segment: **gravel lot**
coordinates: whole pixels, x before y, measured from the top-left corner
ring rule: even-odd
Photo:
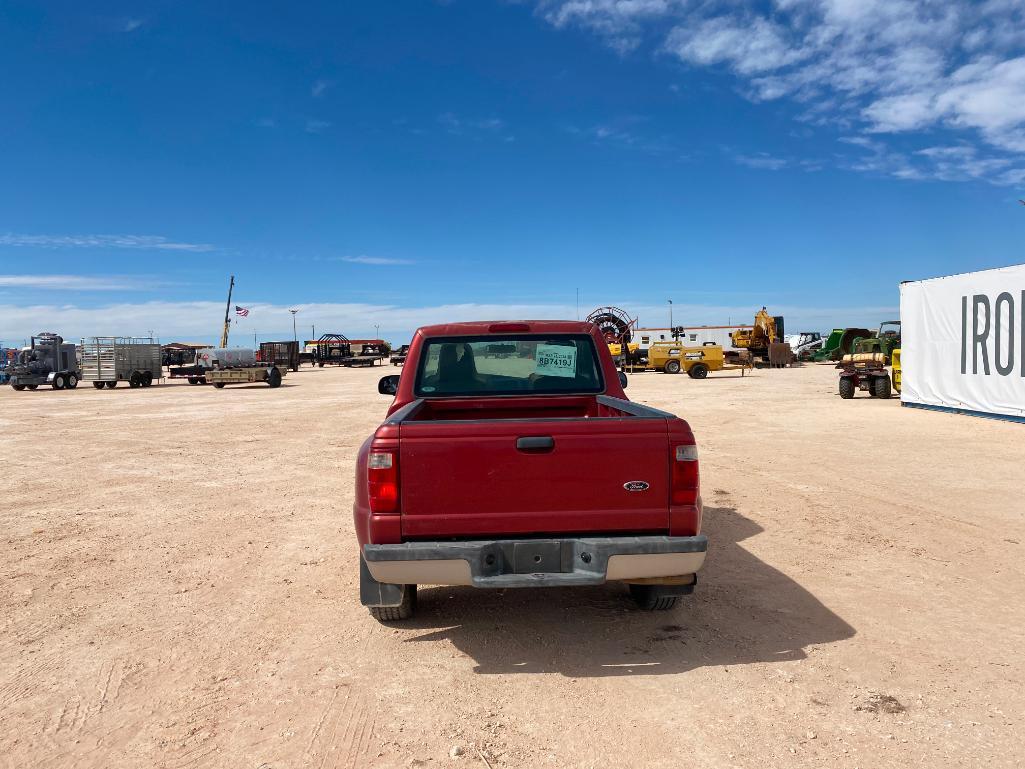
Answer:
[[[903,408],[895,401],[840,401],[829,365],[750,374],[714,374],[704,381],[649,373],[631,376],[630,397],[688,418],[699,438],[710,552],[697,592],[672,613],[634,611],[623,587],[493,592],[459,588],[423,588],[417,620],[399,627],[379,626],[359,604],[351,509],[354,452],[383,416],[388,400],[376,393],[376,378],[393,370],[304,369],[274,391],[262,385],[218,390],[175,383],[143,390],[0,392],[4,493],[0,521],[0,767],[507,767],[1021,766],[1025,761],[1025,426]]]

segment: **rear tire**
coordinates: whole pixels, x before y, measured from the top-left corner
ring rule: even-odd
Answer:
[[[270,388],[276,388],[280,386],[282,382],[281,372],[277,368],[273,368],[268,373],[267,382]]]
[[[30,390],[33,391],[37,389],[39,385],[35,384],[25,386]]]
[[[65,378],[63,374],[57,374],[52,381],[52,388],[55,390],[64,390],[66,383]]]
[[[871,388],[872,393],[876,398],[886,399],[890,398],[892,393],[889,377],[884,375],[877,377],[872,381]]]
[[[75,389],[78,385],[78,378],[76,374],[73,373],[68,375],[66,387],[69,389]]]
[[[854,396],[856,387],[852,378],[844,377],[839,380],[839,384],[838,388],[840,397],[843,399],[852,399]]]
[[[92,383],[94,388],[99,390],[104,388],[104,382],[100,381],[95,381]]]
[[[144,387],[148,387],[152,385],[153,380],[153,376],[152,372],[146,371],[142,376],[142,384]]]
[[[399,606],[385,607],[368,607],[371,616],[380,622],[390,622],[406,620],[412,618],[415,613],[417,601],[416,597],[417,591],[417,585],[402,585],[403,594],[402,601]]]
[[[664,369],[665,373],[670,374],[677,374],[680,372],[681,368],[680,362],[676,360],[670,360],[665,363]]]
[[[691,378],[696,379],[703,379],[707,377],[709,369],[707,365],[702,363],[698,363],[691,367],[688,373]]]
[[[105,386],[109,389],[113,389],[118,386],[116,385],[118,384],[117,380],[113,380],[105,383]]]
[[[12,389],[16,391],[23,391],[26,389],[26,385],[20,384],[15,384],[11,385]]]
[[[189,377],[187,381],[189,385],[198,385],[200,382],[198,378],[194,377]]]
[[[657,585],[639,584],[629,584],[629,589],[631,597],[639,608],[646,611],[663,611],[671,609],[676,605],[678,596],[664,594]]]

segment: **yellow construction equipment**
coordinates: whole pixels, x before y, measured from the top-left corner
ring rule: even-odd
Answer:
[[[891,379],[892,379],[893,388],[897,393],[901,393],[901,376],[902,372],[901,361],[901,348],[893,348],[891,357],[892,363]]]
[[[691,378],[704,379],[710,371],[722,370],[724,366],[724,353],[721,345],[711,344],[687,347],[674,342],[660,342],[650,345],[648,352],[648,368],[671,374],[686,372]]]
[[[734,331],[731,335],[732,344],[736,348],[749,350],[752,357],[768,359],[770,345],[780,340],[783,334],[782,323],[782,317],[771,316],[764,305],[756,315],[753,328]]]

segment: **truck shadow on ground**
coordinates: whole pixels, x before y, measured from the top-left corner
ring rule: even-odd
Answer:
[[[625,586],[616,583],[594,588],[489,591],[463,587],[421,588],[417,618],[406,626],[413,631],[430,631],[405,638],[408,644],[446,640],[476,661],[475,673],[558,673],[570,677],[669,674],[702,667],[805,659],[805,647],[852,638],[856,631],[800,585],[737,545],[763,529],[730,507],[706,508],[704,530],[710,538],[710,550],[695,594],[681,599],[672,611],[644,612],[633,607]]]

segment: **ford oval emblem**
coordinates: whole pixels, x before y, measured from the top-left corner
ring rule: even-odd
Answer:
[[[649,490],[649,483],[642,481],[630,481],[623,484],[624,489],[632,492]]]

